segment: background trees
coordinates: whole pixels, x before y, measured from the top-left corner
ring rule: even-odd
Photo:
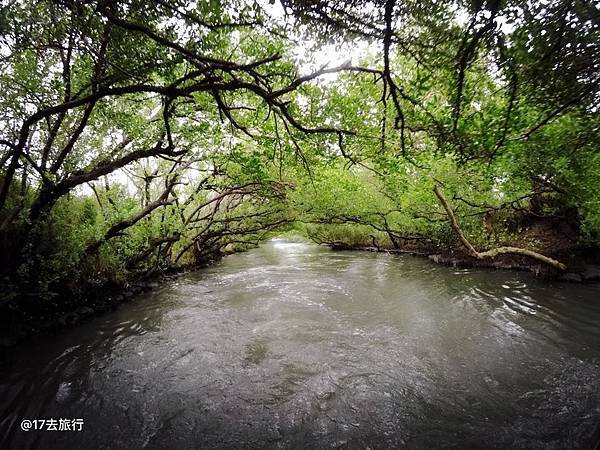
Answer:
[[[283,2],[324,41],[358,38],[367,39],[379,50],[363,60],[355,73],[340,78],[328,98],[328,110],[345,109],[339,124],[352,128],[356,120],[362,124],[348,151],[356,161],[364,161],[379,178],[379,190],[396,200],[396,209],[413,218],[412,224],[440,219],[432,190],[434,184],[443,185],[456,202],[457,212],[472,238],[485,245],[510,241],[514,233],[525,228],[538,228],[536,235],[558,230],[566,247],[579,239],[582,230],[587,240],[596,241],[597,195],[583,186],[599,182],[596,146],[598,142],[598,46],[599,28],[597,8],[588,2],[389,2]],[[550,246],[549,242],[536,243],[537,236],[526,245]],[[436,226],[426,232],[433,236],[440,227]],[[358,100],[352,112],[349,98]],[[318,31],[324,27],[329,31],[325,36]]]
[[[446,216],[431,188],[442,184],[468,237],[482,248],[519,241],[530,248],[560,250],[554,231],[559,230],[566,248],[580,242],[597,242],[600,226],[598,136],[598,9],[586,1],[516,2],[282,1],[282,5],[247,1],[200,2],[122,1],[14,1],[4,2],[0,14],[1,44],[0,250],[3,282],[40,293],[73,279],[122,279],[132,271],[146,271],[202,262],[224,252],[253,245],[270,232],[295,226],[319,241],[419,250],[450,246],[456,242]],[[358,41],[366,51],[341,65],[324,65],[312,73],[298,69],[297,50]],[[543,240],[552,231],[554,240]]]
[[[116,267],[132,267],[143,263],[156,265],[205,260],[229,245],[247,245],[273,227],[290,221],[278,216],[284,184],[270,173],[276,150],[263,148],[252,139],[259,136],[277,143],[278,159],[291,148],[278,135],[297,129],[309,134],[337,132],[333,127],[311,128],[294,115],[288,99],[290,93],[319,73],[299,79],[290,60],[282,56],[287,44],[280,36],[280,25],[270,21],[259,4],[217,3],[189,5],[185,2],[11,2],[2,8],[3,35],[2,116],[2,182],[0,188],[0,206],[4,274],[37,290],[81,267],[80,259],[109,258],[100,265],[117,273]],[[112,240],[126,234],[128,239]]]

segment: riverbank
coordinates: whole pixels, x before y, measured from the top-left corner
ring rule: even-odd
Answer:
[[[442,242],[425,237],[417,239],[404,239],[398,237],[378,241],[375,236],[363,237],[362,242],[354,243],[341,241],[327,242],[320,242],[336,250],[355,250],[378,251],[399,254],[408,254],[425,257],[437,264],[455,267],[469,267],[530,272],[541,278],[574,283],[591,283],[600,281],[600,247],[583,238],[579,228],[565,220],[529,217],[520,228],[507,229],[508,233],[502,236],[493,233],[484,238],[479,237],[474,246],[485,249],[511,248],[522,249],[554,261],[554,266],[543,262],[539,259],[513,253],[501,253],[492,258],[488,257],[476,258],[468,251],[456,232],[453,240]],[[565,270],[561,270],[555,265],[564,265]],[[479,255],[492,253],[488,251]]]
[[[75,326],[90,317],[116,310],[120,304],[133,300],[140,294],[158,287],[165,282],[173,280],[193,269],[186,268],[179,270],[155,274],[149,278],[143,277],[121,284],[106,282],[86,291],[85,295],[75,296],[66,293],[60,294],[56,293],[52,300],[42,299],[34,295],[16,297],[3,303],[0,307],[0,347],[9,347],[35,336],[55,333],[64,328]]]
[[[552,257],[565,262],[567,270],[562,272],[525,256],[504,254],[492,259],[477,259],[470,256],[461,249],[442,249],[431,246],[411,244],[400,248],[387,248],[371,246],[352,246],[338,243],[336,244],[324,244],[334,250],[341,251],[359,251],[380,252],[392,254],[407,254],[427,258],[434,263],[452,267],[469,268],[480,268],[531,272],[540,277],[551,280],[574,283],[593,283],[600,282],[600,249],[588,247],[574,248],[558,253],[547,253]]]
[[[42,293],[29,293],[19,294],[17,286],[7,286],[5,291],[12,291],[13,295],[5,296],[0,302],[0,347],[10,347],[34,337],[42,335],[53,335],[66,328],[74,327],[89,318],[115,310],[122,304],[133,300],[142,293],[158,288],[164,283],[172,281],[185,274],[210,266],[225,256],[240,252],[240,250],[232,249],[206,255],[193,264],[188,264],[160,269],[125,273],[123,281],[107,280],[103,281],[89,280],[85,286],[68,284],[57,286],[52,290]]]
[[[35,336],[55,334],[63,329],[75,326],[91,317],[114,311],[122,304],[135,300],[140,294],[155,289],[188,273],[208,266],[222,258],[224,255],[215,255],[201,264],[172,267],[165,270],[144,272],[129,275],[129,279],[122,283],[111,281],[88,286],[80,294],[75,294],[67,289],[63,292],[57,293],[52,293],[49,299],[32,294],[14,297],[0,304],[0,347],[11,347]]]

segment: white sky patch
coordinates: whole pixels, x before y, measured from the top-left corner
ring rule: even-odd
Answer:
[[[511,23],[508,23],[508,18],[504,16],[500,16],[495,19],[496,24],[500,27],[501,32],[505,35],[509,35],[513,33],[515,29],[515,25]],[[546,30],[542,30],[543,33]]]
[[[317,71],[323,68],[332,68],[349,62],[353,66],[359,65],[360,60],[366,56],[370,47],[369,43],[365,41],[356,41],[338,45],[331,44],[322,46],[316,51],[310,49],[317,47],[313,41],[307,45],[297,46],[294,50],[294,59],[299,69],[300,74],[303,75]],[[339,73],[329,73],[319,77],[320,81],[330,82],[338,79]]]
[[[462,27],[466,27],[470,21],[470,16],[467,10],[457,5],[456,4],[455,11],[455,17],[454,19],[455,23]]]
[[[0,57],[8,57],[10,54],[11,56],[11,48],[9,44],[5,42],[1,41],[0,42]]]

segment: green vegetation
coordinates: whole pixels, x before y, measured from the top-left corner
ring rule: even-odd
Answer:
[[[203,1],[10,1],[0,6],[0,263],[3,302],[23,297],[49,302],[58,296],[84,296],[105,283],[120,284],[140,275],[207,263],[225,253],[247,249],[273,234],[294,229],[318,242],[344,247],[374,247],[430,253],[463,247],[433,189],[442,188],[466,237],[479,251],[513,245],[561,258],[580,247],[600,244],[600,167],[599,138],[600,26],[597,6],[583,0],[454,2],[338,1],[305,2]],[[326,61],[300,61],[323,47],[340,51],[351,45],[366,49],[344,64],[319,66]]]

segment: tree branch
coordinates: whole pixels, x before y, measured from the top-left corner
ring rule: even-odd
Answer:
[[[466,237],[459,224],[454,213],[447,200],[444,194],[436,183],[433,190],[443,208],[446,212],[451,226],[457,235],[470,256],[476,259],[483,259],[490,258],[492,259],[501,254],[515,254],[528,257],[542,262],[561,271],[566,271],[566,265],[554,259],[533,251],[521,248],[505,246],[482,252],[478,252],[469,241]]]

